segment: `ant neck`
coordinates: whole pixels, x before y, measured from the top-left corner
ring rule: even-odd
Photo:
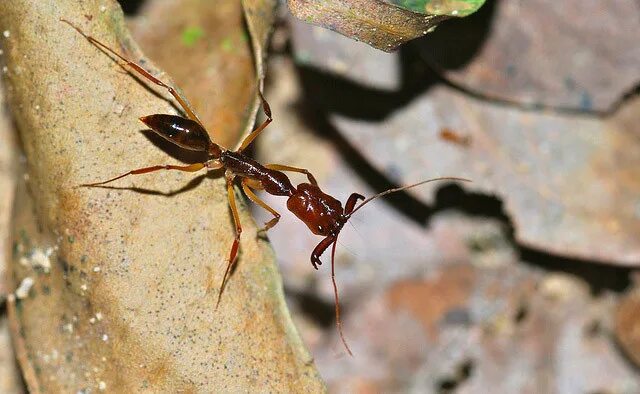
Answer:
[[[207,153],[214,159],[219,159],[225,150],[219,145],[213,142],[210,142],[209,147],[208,145]]]

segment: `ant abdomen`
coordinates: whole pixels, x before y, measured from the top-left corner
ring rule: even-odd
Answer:
[[[162,137],[185,149],[196,151],[207,151],[211,144],[210,138],[204,128],[197,122],[193,120],[174,115],[164,114],[156,114],[142,117],[139,119],[153,131]]]

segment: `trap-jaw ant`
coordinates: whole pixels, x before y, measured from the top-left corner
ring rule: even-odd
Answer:
[[[242,229],[237,209],[233,187],[234,179],[239,178],[243,190],[248,198],[272,214],[274,218],[267,222],[261,231],[266,231],[277,224],[281,215],[259,198],[252,190],[262,190],[273,195],[287,197],[287,209],[305,223],[312,233],[324,237],[311,253],[311,262],[316,271],[321,263],[320,257],[331,245],[331,277],[334,291],[335,303],[336,325],[342,341],[348,353],[352,353],[343,335],[337,286],[335,280],[335,254],[338,235],[345,224],[355,212],[374,199],[433,181],[442,180],[467,181],[467,179],[451,177],[434,178],[411,185],[388,190],[367,198],[357,193],[351,194],[343,207],[341,202],[321,190],[312,174],[306,169],[277,164],[260,164],[243,153],[255,138],[271,123],[272,119],[270,107],[260,91],[258,92],[266,119],[244,139],[237,150],[229,150],[212,141],[204,126],[193,110],[177,90],[156,78],[138,64],[126,58],[93,37],[87,34],[68,20],[60,19],[73,28],[94,45],[124,62],[121,66],[128,66],[153,83],[166,89],[177,101],[185,112],[187,117],[165,114],[154,114],[141,117],[141,121],[161,137],[184,149],[206,153],[209,158],[205,161],[184,166],[176,165],[158,165],[136,169],[104,181],[79,185],[85,187],[93,187],[107,184],[130,175],[143,174],[163,170],[174,170],[186,172],[195,172],[203,169],[210,170],[224,169],[229,203],[236,229],[236,234],[229,255],[227,266],[218,293],[217,306],[236,259]],[[309,183],[302,183],[295,187],[283,171],[303,173],[307,176]]]

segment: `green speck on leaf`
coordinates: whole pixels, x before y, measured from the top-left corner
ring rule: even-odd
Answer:
[[[188,47],[192,47],[198,40],[204,36],[204,31],[199,27],[196,26],[192,27],[188,27],[184,29],[182,33],[181,38],[183,44]]]
[[[28,234],[26,230],[25,229],[21,229],[19,232],[22,243],[25,247],[28,247],[30,244],[30,242]]]
[[[221,47],[224,51],[229,52],[233,50],[233,42],[231,38],[229,37],[225,37],[221,43]]]

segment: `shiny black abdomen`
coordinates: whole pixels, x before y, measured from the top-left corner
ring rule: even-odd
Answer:
[[[174,115],[164,114],[155,114],[139,118],[144,123],[159,135],[183,148],[196,151],[207,151],[212,143],[207,132],[200,124],[193,120]]]

